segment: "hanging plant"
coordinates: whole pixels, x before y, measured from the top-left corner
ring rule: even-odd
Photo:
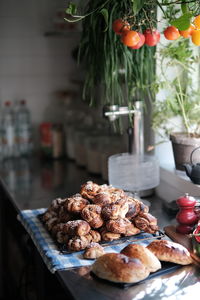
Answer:
[[[86,72],[83,93],[83,98],[89,101],[89,103],[94,105],[96,100],[96,88],[99,83],[104,93],[102,97],[104,104],[112,104],[127,105],[131,106],[134,99],[144,99],[147,95],[151,96],[148,88],[154,80],[155,68],[154,54],[156,45],[159,41],[160,35],[156,28],[157,20],[156,11],[158,6],[162,10],[165,18],[171,27],[176,27],[177,37],[180,36],[179,30],[187,30],[190,25],[193,16],[197,16],[200,12],[200,5],[199,1],[175,1],[164,0],[160,1],[152,0],[90,0],[81,7],[81,0],[78,8],[74,3],[70,3],[66,11],[71,16],[65,20],[70,22],[74,22],[82,20],[82,36],[79,48],[79,61],[85,66]],[[198,45],[198,33],[200,36],[200,31],[198,28],[193,39]]]

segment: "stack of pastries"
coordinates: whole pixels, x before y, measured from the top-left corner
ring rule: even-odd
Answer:
[[[52,201],[51,205],[43,215],[43,221],[48,230],[58,243],[65,244],[69,251],[79,251],[88,248],[91,243],[97,243],[101,241],[110,241],[118,239],[123,236],[130,236],[138,234],[142,231],[150,233],[154,233],[158,230],[157,219],[149,213],[149,208],[137,199],[126,195],[123,190],[115,188],[110,185],[99,185],[91,181],[89,181],[82,185],[79,193],[65,199],[58,198]]]

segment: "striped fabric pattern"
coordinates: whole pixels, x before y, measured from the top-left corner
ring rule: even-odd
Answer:
[[[93,260],[89,260],[83,259],[82,255],[83,251],[68,254],[64,254],[58,249],[57,245],[39,219],[38,216],[46,211],[46,208],[41,208],[43,209],[27,210],[21,211],[19,215],[18,214],[18,219],[22,224],[30,236],[42,257],[48,269],[53,273],[58,270],[63,270],[75,267],[87,266],[93,264]],[[105,246],[105,253],[116,252],[120,252],[126,245],[130,243],[130,241],[126,241],[119,245],[115,245]],[[150,240],[143,240],[139,241],[141,239],[152,237],[152,235],[146,233],[142,233],[134,237],[134,240],[138,239],[138,243],[142,244],[146,246],[152,241]]]

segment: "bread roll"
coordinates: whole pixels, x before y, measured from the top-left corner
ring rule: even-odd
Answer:
[[[146,247],[155,254],[159,260],[164,261],[170,262],[183,265],[187,265],[192,263],[192,259],[188,250],[183,246],[177,243],[171,242],[173,241],[163,240],[155,240]]]
[[[97,243],[91,243],[85,250],[84,254],[83,252],[83,257],[86,259],[96,259],[101,256],[105,254],[104,248]]]
[[[122,254],[116,253],[108,253],[98,258],[92,266],[92,272],[97,276],[100,278],[108,280],[113,282],[130,283],[135,283],[140,281],[146,278],[149,274],[149,272],[147,268],[142,264],[140,260],[130,258]]]
[[[139,244],[130,244],[120,251],[122,252],[121,253],[131,258],[136,258],[140,260],[147,268],[149,271],[150,272],[154,272],[160,269],[161,268],[161,264],[157,257],[148,249],[144,246]]]

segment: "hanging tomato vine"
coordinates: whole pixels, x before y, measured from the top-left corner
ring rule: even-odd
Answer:
[[[160,39],[160,34],[156,28],[158,23],[156,11],[158,7],[162,10],[167,27],[163,34],[169,40],[175,40],[181,35],[184,37],[190,37],[195,45],[200,45],[200,1],[194,0],[186,1],[174,0],[164,0],[160,1],[154,0],[89,0],[86,5],[84,1],[80,1],[78,6],[74,3],[70,2],[66,11],[69,17],[65,19],[69,22],[82,21],[82,36],[79,48],[79,59],[84,65],[86,70],[86,74],[83,92],[83,98],[89,100],[91,104],[95,104],[96,94],[96,86],[100,83],[104,92],[103,98],[105,103],[125,105],[131,105],[133,100],[137,99],[141,100],[151,93],[149,87],[154,80],[155,68],[155,59],[154,61],[155,47]]]

